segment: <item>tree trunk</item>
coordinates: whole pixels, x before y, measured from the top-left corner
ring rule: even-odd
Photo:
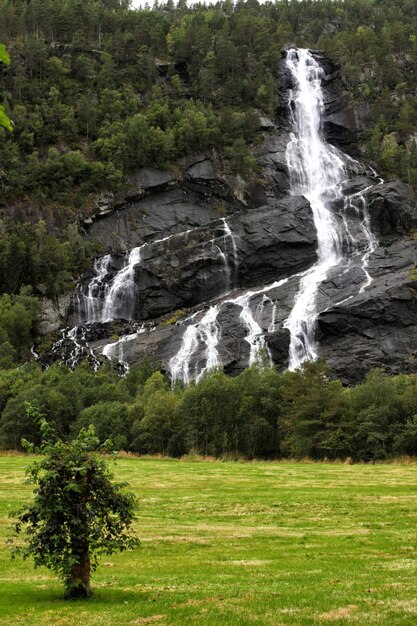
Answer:
[[[66,598],[83,598],[91,596],[90,575],[90,570],[91,570],[88,546],[83,553],[79,563],[74,564],[72,570],[71,577],[67,585],[66,592]]]

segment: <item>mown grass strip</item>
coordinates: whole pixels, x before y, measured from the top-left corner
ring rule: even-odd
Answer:
[[[415,465],[353,465],[289,463],[233,463],[121,458],[116,467],[117,478],[128,482],[141,501],[137,529],[142,545],[133,552],[104,558],[93,579],[94,597],[89,601],[64,602],[60,584],[44,569],[34,570],[30,562],[10,561],[6,549],[0,552],[1,624],[70,626],[74,624],[113,626],[128,624],[227,626],[259,624],[272,626],[287,625],[346,624],[409,625],[417,622],[415,584],[417,569],[417,494]],[[10,511],[30,497],[31,487],[23,484],[24,469],[30,458],[0,455],[0,532],[3,545],[7,537]]]

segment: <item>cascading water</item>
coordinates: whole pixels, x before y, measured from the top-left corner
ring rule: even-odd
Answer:
[[[95,260],[93,267],[94,277],[89,281],[86,294],[82,286],[78,287],[75,300],[75,308],[78,313],[80,325],[84,323],[108,322],[118,319],[134,320],[138,295],[135,280],[136,267],[142,263],[142,256],[145,249],[164,243],[172,239],[177,238],[186,240],[187,236],[198,229],[188,229],[188,230],[167,236],[134,248],[125,257],[123,267],[112,276],[112,258],[110,254]],[[221,225],[224,234],[215,238],[209,242],[214,252],[214,256],[219,258],[223,269],[225,289],[225,294],[234,286],[238,263],[238,257],[237,248],[234,236],[225,218],[221,218]]]
[[[221,330],[217,320],[221,305],[210,306],[206,314],[196,323],[188,325],[184,332],[180,348],[176,355],[170,359],[169,365],[173,384],[180,380],[188,385],[190,381],[191,360],[201,345],[204,344],[204,366],[198,360],[194,367],[194,377],[197,381],[208,371],[212,370],[221,365],[221,360],[217,348],[221,335]],[[238,253],[235,238],[225,218],[222,218],[224,234],[220,243],[218,239],[211,240],[216,249],[218,254],[222,260],[225,286],[225,292],[228,293],[235,283],[238,266]],[[227,243],[231,242],[232,254],[232,266]],[[185,321],[191,321],[192,317]]]
[[[340,184],[347,178],[346,163],[349,158],[323,139],[321,126],[324,109],[322,82],[325,72],[308,49],[290,49],[287,54],[286,65],[293,77],[296,86],[289,92],[289,107],[293,129],[286,153],[292,195],[303,195],[310,201],[318,239],[317,262],[301,279],[299,289],[291,312],[284,325],[290,331],[289,370],[297,369],[305,360],[317,358],[315,331],[317,317],[320,312],[317,308],[317,295],[320,284],[326,279],[330,270],[341,263],[349,249],[353,255],[359,255],[359,242],[351,235],[346,217],[340,222],[333,208],[335,201],[342,199]],[[367,208],[364,202],[359,208],[353,196],[345,201],[345,206],[353,206],[358,214],[361,209],[361,227],[366,240],[365,251],[362,257],[362,268],[367,277],[362,289],[370,284],[371,278],[366,269],[368,259],[376,246],[376,239],[371,233]]]
[[[197,381],[206,371],[214,369],[220,365],[220,359],[217,347],[220,337],[220,327],[217,322],[217,318],[219,311],[219,304],[209,308],[206,314],[198,322],[187,326],[182,338],[181,346],[178,352],[170,361],[170,368],[172,383],[175,384],[178,380],[182,380],[185,384],[189,384],[190,380],[190,362],[192,357],[196,352],[200,345],[200,340],[205,344],[205,365],[200,367],[198,361],[195,366],[194,376]],[[194,314],[189,320],[196,316]]]
[[[290,332],[291,339],[290,343],[289,368],[296,369],[305,359],[313,359],[317,356],[314,334],[317,315],[316,298],[318,287],[326,277],[329,269],[338,264],[342,257],[342,244],[339,225],[330,207],[330,201],[341,195],[338,186],[346,177],[344,164],[337,150],[323,140],[321,134],[321,123],[324,107],[321,83],[324,71],[308,50],[302,49],[292,49],[288,51],[286,63],[297,85],[289,93],[289,107],[292,113],[293,133],[287,147],[286,157],[289,171],[292,195],[303,195],[309,200],[312,210],[318,238],[317,261],[301,280],[299,290],[292,310],[284,325]]]
[[[61,331],[62,338],[52,345],[52,351],[61,355],[61,359],[70,369],[74,369],[82,360],[86,359],[90,362],[95,372],[99,368],[101,363],[89,346],[86,336],[86,329],[79,326],[75,326],[71,328],[66,328]]]
[[[111,255],[106,255],[95,260],[93,268],[95,275],[88,285],[88,292],[84,299],[87,320],[91,323],[101,321],[102,313],[99,304],[101,301],[100,296],[106,298],[109,288],[106,278],[108,274],[111,260]],[[78,309],[81,309],[80,304],[78,301]]]
[[[222,218],[223,226],[224,230],[223,243],[223,249],[227,262],[227,276],[226,291],[228,291],[235,286],[237,276],[238,264],[238,254],[237,247],[234,235],[232,231],[225,218]],[[229,243],[231,243],[232,253],[230,256],[229,250]],[[230,263],[230,258],[231,257],[233,263]]]
[[[136,302],[135,269],[141,260],[142,245],[133,249],[125,258],[124,265],[114,276],[110,281],[108,277],[111,271],[111,255],[105,255],[94,262],[93,268],[95,275],[89,282],[86,295],[80,287],[76,297],[76,308],[78,312],[80,325],[84,322],[88,324],[99,322],[108,322],[118,318],[133,319]]]
[[[119,339],[114,342],[105,345],[101,354],[111,361],[116,361],[119,365],[124,375],[129,371],[129,364],[125,357],[125,352],[126,344],[135,340],[138,336],[147,330],[144,324],[135,332],[130,334],[124,335]]]
[[[361,293],[371,284],[372,278],[367,270],[369,258],[376,248],[378,244],[377,240],[371,229],[367,202],[365,194],[369,187],[364,190],[351,195],[345,198],[344,203],[344,214],[353,211],[356,223],[359,223],[362,234],[366,243],[365,247],[365,251],[361,253],[358,249],[358,242],[352,235],[346,217],[344,219],[345,226],[349,241],[350,254],[354,257],[357,255],[361,255],[361,266],[366,278],[359,291]]]
[[[136,301],[135,268],[141,261],[141,253],[143,246],[140,246],[133,249],[130,253],[127,259],[127,263],[124,268],[117,273],[105,298],[102,317],[103,322],[111,321],[117,318],[129,319],[133,318]]]

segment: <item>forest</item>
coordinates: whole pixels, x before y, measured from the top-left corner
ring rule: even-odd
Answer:
[[[259,126],[259,114],[279,120],[280,52],[289,44],[321,50],[339,64],[346,92],[355,102],[369,107],[369,128],[359,136],[355,151],[387,178],[399,178],[417,187],[417,4],[412,0],[331,0],[218,2],[210,5],[166,2],[134,11],[127,0],[0,0],[0,41],[7,47],[11,64],[0,63],[0,102],[13,128],[0,127],[0,447],[19,448],[21,437],[39,437],[35,427],[25,417],[24,402],[34,402],[67,437],[89,423],[94,423],[101,438],[112,438],[116,447],[140,454],[199,454],[212,456],[346,458],[372,460],[417,452],[416,379],[413,375],[385,377],[380,370],[371,371],[363,384],[347,389],[333,379],[323,363],[306,364],[303,371],[279,375],[273,370],[250,369],[232,379],[217,371],[190,388],[172,388],[156,364],[146,363],[122,378],[109,365],[95,373],[83,366],[72,372],[56,365],[44,372],[32,360],[31,346],[39,340],[39,316],[42,298],[55,299],[71,290],[100,250],[85,237],[81,221],[90,215],[97,195],[110,192],[121,198],[129,189],[129,174],[146,165],[174,169],[182,156],[208,150],[220,160],[225,172],[238,173],[250,181],[260,175],[254,154],[265,135]]]
[[[74,371],[55,365],[44,372],[35,364],[0,371],[0,448],[20,450],[22,437],[38,445],[41,437],[39,429],[25,409],[28,404],[37,407],[63,439],[76,435],[82,428],[93,424],[100,439],[112,441],[115,448],[138,454],[166,455],[171,456],[197,455],[235,459],[254,459],[302,458],[374,462],[405,455],[417,455],[417,379],[415,375],[385,376],[382,370],[371,370],[362,384],[345,389],[339,381],[333,379],[324,362],[306,362],[301,370],[279,374],[272,368],[248,368],[237,377],[230,377],[220,371],[214,372],[188,387],[179,384],[173,388],[157,366],[147,362],[138,367],[133,367],[125,377],[120,377],[109,365],[95,373],[87,367],[81,366]]]

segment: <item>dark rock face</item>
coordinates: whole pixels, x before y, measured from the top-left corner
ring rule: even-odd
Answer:
[[[285,156],[286,152],[286,148],[289,138],[289,133],[285,133],[275,134],[268,138],[258,150],[257,154],[259,163],[262,165],[265,184],[264,186],[266,195],[271,201],[284,196],[289,192],[290,185],[288,169]]]
[[[270,357],[279,371],[287,369],[290,336],[285,324],[299,288],[301,276],[316,260],[317,237],[309,203],[305,198],[289,196],[290,183],[285,151],[290,137],[286,103],[293,79],[283,64],[280,86],[281,106],[279,124],[256,151],[262,179],[250,184],[237,177],[226,176],[207,153],[179,163],[179,174],[147,168],[132,176],[129,198],[125,204],[102,211],[89,227],[89,237],[102,245],[104,252],[110,253],[109,280],[124,266],[127,251],[146,243],[141,252],[141,261],[134,269],[134,282],[138,295],[135,305],[134,320],[90,324],[76,332],[81,357],[104,359],[101,353],[120,361],[139,363],[146,356],[160,362],[162,369],[170,372],[170,360],[179,352],[187,325],[201,321],[213,305],[217,306],[218,352],[225,371],[235,376],[248,365],[251,347],[251,331],[245,318],[243,296],[250,289],[250,309],[265,340]],[[417,370],[417,321],[416,284],[409,278],[417,257],[417,241],[409,235],[417,226],[416,201],[409,186],[399,181],[382,182],[369,167],[351,160],[347,167],[349,178],[340,186],[344,197],[359,194],[367,208],[372,229],[379,241],[365,262],[361,255],[348,261],[344,259],[330,271],[317,296],[319,356],[324,357],[335,374],[346,384],[360,381],[371,367],[382,367],[391,373]],[[352,152],[358,135],[366,126],[369,113],[366,107],[354,107],[346,97],[339,96],[344,90],[336,65],[315,51],[324,69],[325,101],[324,133],[329,141]],[[207,346],[197,332],[197,346],[190,358],[190,375],[205,366]],[[349,217],[349,209],[339,197],[332,205],[340,224]],[[358,219],[350,234],[366,249],[365,235]],[[62,345],[62,351],[69,359],[74,357],[74,344],[67,338]],[[109,338],[116,333],[126,339],[120,343]],[[87,283],[94,276],[91,272],[84,277]],[[56,358],[51,352],[45,362]],[[261,122],[269,131],[274,126]],[[74,315],[69,321],[76,324]]]
[[[414,195],[411,188],[406,184],[400,181],[390,181],[372,189],[367,195],[369,203],[369,209],[371,217],[372,226],[375,232],[384,237],[388,235],[405,235],[413,229],[417,227],[417,214]]]
[[[104,252],[113,252],[122,253],[146,242],[150,242],[170,235],[206,225],[222,215],[232,213],[248,206],[255,208],[267,203],[268,199],[266,191],[262,185],[255,183],[248,184],[238,177],[227,177],[217,170],[206,155],[200,155],[182,162],[180,175],[176,178],[169,172],[152,168],[144,168],[131,177],[130,182],[132,186],[125,204],[108,209],[86,225],[89,238],[99,244]]]
[[[359,382],[371,367],[382,367],[390,373],[398,373],[402,371],[417,371],[417,361],[413,356],[417,347],[417,305],[415,284],[410,277],[410,273],[414,266],[417,253],[417,240],[398,240],[388,246],[378,248],[370,260],[369,271],[374,281],[361,293],[356,290],[354,281],[350,282],[340,294],[331,293],[332,301],[348,300],[338,306],[332,306],[319,315],[318,324],[318,336],[320,343],[320,354],[325,358],[332,369],[345,383]],[[327,285],[329,290],[337,291],[338,284]]]
[[[229,216],[226,223],[233,236],[225,234],[225,219],[216,219],[205,226],[189,229],[182,234],[172,236],[167,240],[150,244],[143,249],[141,262],[135,269],[135,283],[139,294],[135,314],[136,319],[156,318],[177,309],[189,308],[222,295],[234,287],[249,287],[285,277],[295,271],[306,268],[313,263],[316,257],[316,234],[309,203],[302,197],[292,197],[268,206],[237,212]],[[113,255],[111,265],[114,270],[120,269],[122,257]],[[92,275],[87,273],[85,291]]]
[[[124,252],[145,242],[155,240],[171,234],[204,225],[217,218],[218,216],[212,203],[197,203],[194,198],[181,189],[177,187],[170,190],[156,193],[133,203],[92,224],[89,233],[90,238],[100,244],[105,252]]]

